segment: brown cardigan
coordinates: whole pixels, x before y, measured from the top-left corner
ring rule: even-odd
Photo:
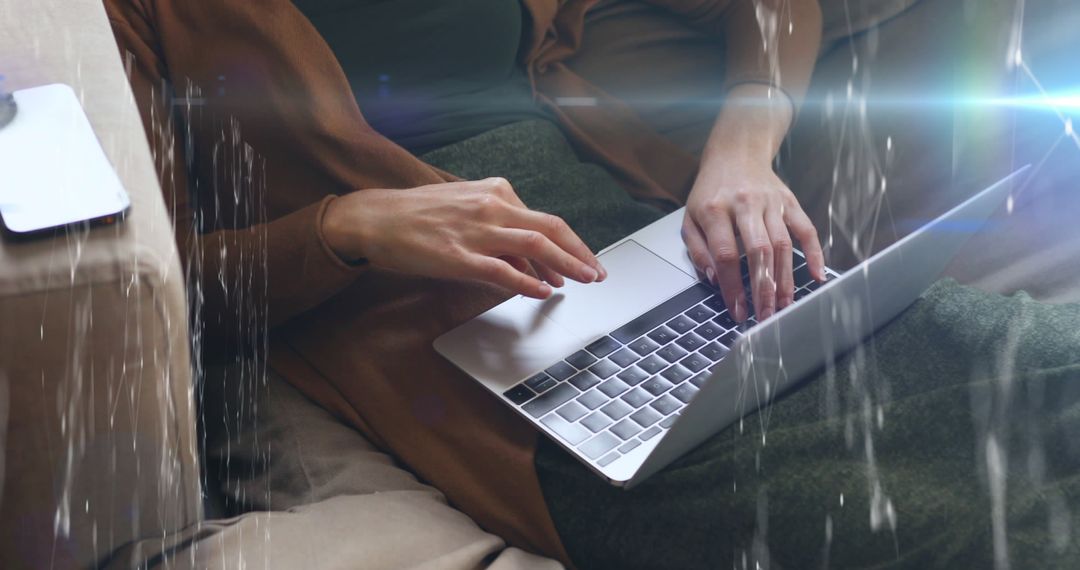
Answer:
[[[269,361],[305,393],[385,447],[484,526],[518,546],[566,560],[531,466],[537,433],[434,353],[430,343],[437,335],[502,299],[505,294],[485,287],[402,276],[371,267],[345,265],[327,248],[320,231],[321,216],[334,195],[366,188],[403,188],[451,180],[451,176],[426,164],[372,130],[364,120],[340,66],[323,39],[289,0],[104,0],[152,143],[185,266],[193,275],[193,304],[200,307],[199,343],[206,353],[235,351],[237,342],[251,345],[250,331],[272,327]],[[697,161],[649,129],[631,110],[569,70],[563,62],[581,46],[585,12],[596,0],[523,0],[532,22],[523,59],[539,103],[552,111],[583,158],[603,165],[636,197],[677,205],[685,198],[695,175]],[[797,100],[804,93],[818,45],[820,16],[816,0],[757,0],[763,5],[785,5],[779,29],[786,30],[788,16],[798,23],[796,34],[780,34],[779,70],[770,73],[751,0],[652,0],[706,30],[725,35],[727,48],[727,86],[749,82],[778,84]],[[602,103],[594,107],[559,107],[553,100],[565,97],[596,97]],[[182,108],[183,125],[174,122],[167,101]],[[177,99],[166,97],[170,85]]]

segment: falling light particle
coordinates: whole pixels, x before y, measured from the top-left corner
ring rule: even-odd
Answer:
[[[1014,54],[1014,65],[1018,67],[1023,65],[1022,50],[1018,47]]]
[[[843,507],[844,505],[844,495],[842,492],[839,497],[839,501],[840,507]]]
[[[1014,199],[1012,195],[1010,195],[1007,199],[1006,205],[1008,214],[1012,214],[1013,213],[1014,205]]]
[[[1070,136],[1070,137],[1074,135],[1074,130],[1072,120],[1071,118],[1065,120],[1065,132],[1066,136]]]

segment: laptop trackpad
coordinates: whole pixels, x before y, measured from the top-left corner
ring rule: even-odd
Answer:
[[[565,286],[544,301],[526,298],[521,299],[538,307],[540,313],[581,338],[591,340],[608,333],[693,284],[696,280],[632,240],[628,240],[598,256],[608,273],[608,278],[602,283],[582,284],[568,280]]]

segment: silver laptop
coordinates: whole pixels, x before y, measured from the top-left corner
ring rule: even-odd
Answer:
[[[716,290],[699,280],[680,235],[682,208],[605,249],[598,255],[609,276],[603,283],[583,284],[570,282],[545,301],[516,296],[435,340],[435,349],[612,484],[630,488],[739,419],[763,407],[806,376],[853,347],[908,306],[937,279],[968,236],[997,209],[1028,167],[1024,167],[842,275],[829,269],[827,283],[817,284],[810,276],[800,251],[795,254],[796,303],[759,322],[734,323]],[[744,258],[744,284],[749,282]]]

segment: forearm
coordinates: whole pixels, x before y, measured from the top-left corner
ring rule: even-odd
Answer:
[[[785,91],[797,107],[806,92],[820,46],[822,18],[817,0],[645,0],[685,18],[687,23],[706,32],[723,38],[726,48],[725,91],[746,83],[773,85]]]
[[[727,49],[725,87],[729,90],[744,84],[756,84],[771,85],[783,91],[797,108],[808,89],[821,41],[821,12],[817,0],[730,0],[722,22],[722,30]]]
[[[794,114],[794,106],[789,97],[776,88],[761,84],[747,83],[736,86],[729,92],[724,106],[715,123],[703,153],[702,171],[718,166],[718,162],[728,163],[732,160],[748,163],[768,165],[775,157],[790,127]]]

